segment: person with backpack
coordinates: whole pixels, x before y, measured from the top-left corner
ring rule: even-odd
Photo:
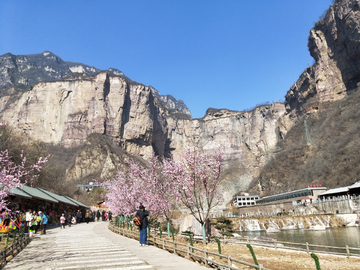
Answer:
[[[135,216],[136,218],[140,218],[140,223],[139,227],[140,231],[140,236],[139,243],[140,241],[140,246],[148,246],[147,243],[147,233],[148,221],[147,217],[149,216],[149,213],[142,204],[140,204],[139,209],[136,214]]]

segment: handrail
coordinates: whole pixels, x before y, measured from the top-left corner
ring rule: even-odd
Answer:
[[[173,250],[176,255],[179,252],[186,253],[185,257],[189,258],[192,256],[196,257],[203,261],[205,265],[215,265],[228,268],[229,269],[239,269],[233,266],[233,262],[234,262],[258,269],[263,270],[269,270],[261,265],[257,265],[233,258],[230,255],[228,256],[201,249],[196,247],[190,246],[190,244],[186,244],[174,241],[167,240],[163,238],[159,238],[155,236],[150,235],[147,239],[157,246],[161,246],[163,249],[167,248]],[[114,232],[124,236],[129,236],[136,239],[139,239],[139,232],[130,231],[126,229],[115,226],[112,221],[109,225],[109,229]],[[227,264],[215,261],[207,257],[209,254],[227,259]],[[194,250],[204,254],[204,257],[191,251]],[[179,248],[180,245],[186,247],[186,250]],[[169,245],[170,242],[173,245]]]
[[[30,238],[26,235],[25,235],[22,237],[18,238],[16,242],[13,243],[9,246],[0,251],[0,268],[1,268],[7,263],[6,258],[10,255],[14,256],[14,250],[17,250],[19,246],[21,251],[21,245],[25,245],[29,243],[32,239]]]

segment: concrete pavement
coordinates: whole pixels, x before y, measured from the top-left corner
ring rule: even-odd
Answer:
[[[107,227],[109,222],[93,222],[88,224],[83,223],[64,229],[57,228],[48,230],[46,235],[37,235],[33,241],[3,268],[5,270],[15,269],[22,270],[29,270],[33,269],[40,270],[50,270],[55,269],[59,270],[84,269],[146,269],[169,270],[178,270],[182,269],[193,270],[199,270],[207,268],[196,263],[152,246],[144,247],[140,247],[138,241],[121,236],[112,232]]]

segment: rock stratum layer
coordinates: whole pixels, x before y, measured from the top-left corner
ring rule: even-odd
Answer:
[[[64,61],[50,52],[29,56],[15,56],[11,54],[0,55],[0,86],[1,94],[0,111],[2,119],[7,122],[18,132],[26,135],[33,139],[68,148],[87,144],[88,137],[92,134],[102,134],[108,137],[128,154],[146,159],[153,151],[159,155],[168,155],[173,151],[180,150],[186,147],[196,147],[209,152],[221,147],[225,158],[223,180],[225,202],[229,201],[234,194],[247,188],[252,180],[258,176],[261,169],[279,149],[278,145],[302,115],[320,110],[325,103],[344,98],[351,89],[358,84],[360,78],[359,49],[360,34],[359,27],[359,1],[345,0],[335,2],[326,15],[310,32],[309,43],[309,51],[316,61],[314,65],[306,69],[286,95],[286,104],[276,103],[258,107],[251,111],[240,112],[223,109],[209,109],[202,119],[192,119],[189,110],[183,102],[170,96],[162,96],[152,87],[135,82],[124,76],[122,72],[115,69],[101,71],[93,67]],[[114,158],[115,154],[108,149],[100,159],[98,150],[95,163],[84,151],[77,154],[75,165],[67,170],[67,179],[81,179],[100,170],[99,175],[108,175],[109,168],[115,168],[120,159]],[[101,159],[105,165],[98,164]]]

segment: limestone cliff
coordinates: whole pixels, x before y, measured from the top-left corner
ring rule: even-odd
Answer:
[[[360,55],[360,21],[359,0],[337,0],[328,10],[323,19],[316,23],[314,28],[311,29],[308,43],[309,51],[315,62],[312,66],[308,68],[303,72],[298,80],[290,89],[286,95],[286,101],[285,103],[288,114],[296,114],[301,115],[310,112],[317,111],[319,104],[335,101],[344,98],[348,92],[355,88],[360,80],[360,65],[359,61]]]
[[[277,120],[285,111],[284,104],[278,103],[259,107],[249,112],[209,109],[203,119],[193,119],[188,115],[168,107],[162,100],[156,96],[151,88],[138,83],[130,82],[125,78],[108,71],[104,71],[92,75],[84,74],[73,74],[55,81],[38,83],[30,90],[21,94],[18,99],[12,100],[10,95],[5,95],[1,98],[0,109],[2,118],[18,131],[36,140],[69,148],[86,144],[91,134],[103,134],[109,137],[128,154],[145,158],[154,151],[159,155],[167,155],[173,150],[180,150],[185,147],[198,147],[206,151],[212,151],[217,148],[223,149],[226,162],[224,182],[228,187],[224,195],[227,201],[239,189],[247,188],[252,178],[258,174],[259,169],[266,161],[269,152],[275,148],[278,141]],[[116,167],[117,160],[108,148],[103,152],[88,147],[77,155],[74,166],[67,171],[68,179],[80,179],[101,170],[100,174],[108,176],[108,171]]]

